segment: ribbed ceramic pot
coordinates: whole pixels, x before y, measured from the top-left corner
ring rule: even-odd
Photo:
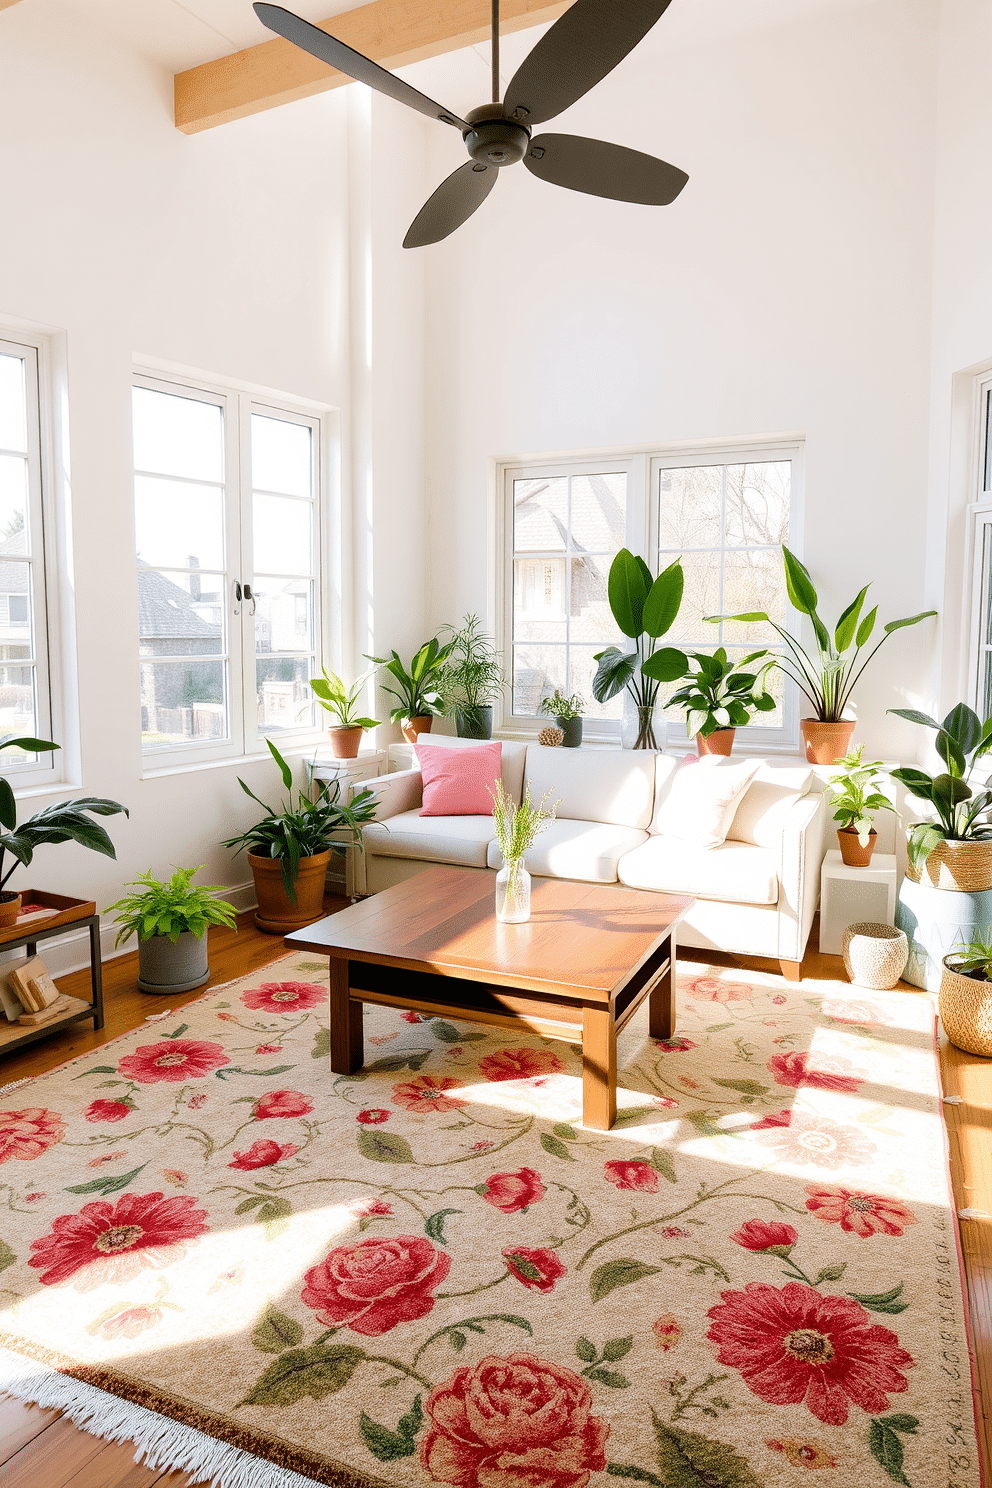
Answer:
[[[814,764],[831,764],[843,759],[847,754],[856,724],[854,719],[829,722],[805,717],[800,721],[807,761]]]
[[[265,933],[284,935],[322,918],[326,871],[332,853],[328,851],[301,859],[295,884],[296,904],[289,898],[284,887],[280,860],[247,854],[252,869],[258,906],[255,916],[256,926]]]
[[[948,1038],[955,1046],[969,1053],[992,1058],[992,983],[978,980],[955,971],[948,963],[951,957],[944,958],[938,1002],[941,1021]]]
[[[167,936],[156,936],[139,941],[139,968],[138,985],[140,990],[147,993],[170,994],[186,992],[202,986],[209,978],[207,933],[198,938],[188,931],[182,933],[174,944]]]
[[[965,842],[961,841],[944,841],[930,852],[921,870],[915,869],[911,863],[907,864],[906,875],[913,882],[924,883],[938,889],[972,893],[980,893],[992,888],[992,841]]]

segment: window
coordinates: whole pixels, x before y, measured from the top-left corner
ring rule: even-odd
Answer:
[[[971,690],[975,707],[983,719],[992,715],[992,376],[986,375],[977,384],[977,444],[976,475],[972,504],[974,569],[972,591],[973,599]]]
[[[783,626],[788,615],[780,548],[795,530],[801,445],[795,439],[781,444],[624,452],[603,458],[503,466],[499,472],[502,575],[496,598],[500,632],[511,670],[510,704],[503,728],[527,736],[542,727],[541,702],[557,688],[583,696],[587,738],[616,739],[624,707],[623,693],[600,705],[591,696],[596,653],[609,645],[628,646],[613,620],[607,593],[609,566],[623,545],[646,558],[655,573],[680,557],[687,582],[680,615],[665,641],[685,649],[713,651],[722,644],[732,655],[777,645],[778,639],[768,624],[705,624],[705,615],[763,610]],[[798,705],[780,673],[768,678],[779,707],[748,728],[748,741],[764,748],[792,748],[798,736]]]
[[[53,738],[53,720],[49,671],[45,549],[46,531],[42,450],[42,390],[39,367],[45,343],[32,345],[0,340],[0,733]],[[56,764],[51,754],[39,756],[8,748],[3,755],[4,774],[11,774],[17,787],[54,780]]]
[[[145,751],[194,759],[254,751],[261,735],[291,736],[313,727],[314,715],[309,679],[314,674],[319,637],[319,416],[259,401],[246,392],[174,383],[160,377],[138,376],[133,392],[134,476],[138,577],[142,736]]]

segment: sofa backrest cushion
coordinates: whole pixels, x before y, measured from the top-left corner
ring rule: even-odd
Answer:
[[[415,746],[423,780],[423,790],[421,816],[491,816],[493,812],[493,794],[500,776],[501,742],[489,742],[474,750],[454,750],[420,739]]]
[[[797,801],[811,789],[814,777],[813,769],[805,766],[777,766],[764,762],[739,803],[726,839],[776,849],[780,844],[786,819]]]
[[[551,747],[528,745],[524,778],[535,803],[547,793],[550,801],[558,800],[557,817],[564,819],[582,820],[642,829],[647,827],[651,818],[654,792],[655,756],[646,751]]]
[[[675,773],[665,797],[654,813],[652,830],[658,834],[679,839],[699,848],[715,848],[725,841],[739,803],[761,765],[759,760],[737,760],[714,756],[705,756],[699,760],[684,763]]]
[[[518,805],[522,795],[524,769],[527,746],[523,742],[500,740],[502,747],[500,766],[500,775],[507,794]],[[477,749],[492,741],[483,741],[464,739],[456,736],[431,733],[424,741],[436,746],[458,749]],[[411,766],[417,767],[418,763],[414,748],[409,745]]]

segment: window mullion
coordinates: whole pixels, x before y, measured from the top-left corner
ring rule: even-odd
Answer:
[[[236,535],[232,543],[232,553],[236,554],[236,576],[244,589],[245,584],[255,588],[252,517],[251,432],[251,400],[249,395],[240,392],[231,402],[236,408],[236,426],[233,443],[236,459],[231,489],[231,506]],[[238,699],[239,727],[244,753],[252,753],[260,746],[255,701],[255,625],[251,611],[256,607],[251,601],[242,600],[240,615],[232,619],[231,695]]]

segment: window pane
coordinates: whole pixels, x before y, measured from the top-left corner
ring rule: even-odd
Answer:
[[[603,704],[595,702],[592,690],[592,680],[598,665],[594,658],[597,651],[603,649],[602,645],[590,646],[573,646],[569,648],[570,672],[568,687],[569,693],[578,693],[583,701],[583,714],[586,718],[618,721],[622,718],[623,706],[623,692]],[[625,642],[621,649],[630,649],[630,642]]]
[[[539,645],[518,645],[513,647],[513,713],[519,715],[538,716],[542,699],[553,694],[556,688],[566,689],[567,658],[565,646]]]
[[[17,455],[0,455],[0,554],[27,554],[26,518],[28,495],[28,458]]]
[[[260,659],[256,662],[258,726],[266,731],[298,729],[314,724],[313,694],[308,679],[316,673],[313,657],[303,658],[276,658]]]
[[[254,489],[277,492],[298,496],[311,496],[311,452],[312,432],[309,426],[254,414],[251,419],[252,439],[252,485]]]
[[[258,576],[252,586],[256,602],[255,623],[256,653],[291,652],[306,652],[314,650],[313,637],[314,586],[311,580],[267,578]]]
[[[732,545],[751,544],[781,544],[788,539],[791,461],[728,465],[727,470],[726,522],[727,542]]]
[[[310,574],[312,570],[312,531],[313,509],[311,502],[257,494],[253,498],[253,539],[256,567],[261,559],[269,570],[285,574]]]
[[[218,405],[175,394],[135,386],[133,390],[133,433],[135,466],[137,470],[185,477],[204,481],[221,482],[224,478],[223,411]]]
[[[138,576],[139,628],[142,656],[166,656],[217,655],[224,652],[224,575],[206,572],[164,574],[139,562]]]
[[[986,395],[985,426],[985,444],[984,477],[982,483],[982,491],[992,491],[992,388]],[[983,716],[988,717],[988,712]]]
[[[673,626],[661,640],[660,645],[686,645],[699,650],[718,644],[719,638],[718,628],[705,622],[704,617],[720,613],[720,564],[721,556],[719,552],[685,552],[681,557],[684,579],[684,593],[679,613]],[[659,568],[667,567],[678,554],[662,553],[659,558]]]
[[[622,643],[622,634],[613,618],[608,596],[608,576],[613,557],[583,557],[571,559],[571,593],[569,638],[573,641],[595,641],[602,646]]]
[[[22,357],[1,353],[0,358],[0,449],[27,452],[26,402],[25,389],[25,363]]]
[[[514,561],[514,639],[518,642],[530,641],[561,642],[566,641],[566,560],[562,558],[522,558]]]
[[[659,474],[659,546],[664,549],[716,548],[721,545],[721,514],[723,467],[718,465],[661,470]]]
[[[35,690],[35,671],[32,665],[20,666],[0,663],[0,731],[37,737]],[[4,766],[36,762],[38,757],[26,753],[22,750],[8,747],[4,751]],[[7,655],[12,649],[15,657],[22,652],[20,648],[4,646]],[[28,655],[28,647],[23,647],[23,654]]]
[[[568,481],[566,477],[519,480],[513,481],[514,532],[514,547],[517,552],[563,551],[566,545],[568,518]]]
[[[574,549],[587,552],[615,552],[626,543],[626,475],[622,473],[577,476],[572,478],[571,495],[571,523],[572,545]]]
[[[208,741],[227,738],[226,663],[219,660],[191,660],[176,661],[143,661],[141,665],[141,708],[143,745],[149,746]]]
[[[135,476],[136,539],[138,558],[156,566],[184,568],[222,568],[224,564],[223,493],[217,486],[181,483],[173,480],[144,476]]]

